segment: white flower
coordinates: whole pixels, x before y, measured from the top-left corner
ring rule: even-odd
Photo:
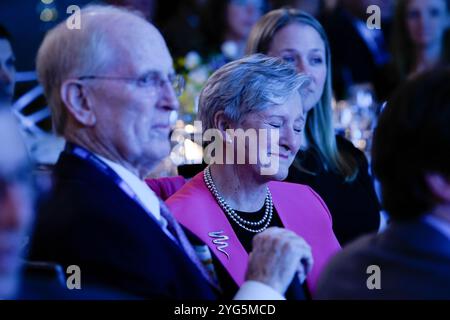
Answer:
[[[227,41],[223,43],[221,47],[221,50],[224,56],[229,59],[233,60],[237,58],[239,50],[238,46],[235,42],[231,41]]]
[[[201,59],[200,55],[196,52],[195,51],[191,51],[186,55],[185,60],[185,67],[189,70],[191,70],[195,68],[200,64],[201,60]]]
[[[344,128],[349,127],[351,123],[353,118],[353,115],[351,110],[347,108],[348,109],[343,109],[341,115],[341,123]]]

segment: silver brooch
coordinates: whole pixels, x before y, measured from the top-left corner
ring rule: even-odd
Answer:
[[[229,237],[225,235],[223,230],[219,230],[221,231],[216,231],[208,233],[209,236],[215,239],[211,241],[216,245],[217,249],[217,250],[221,252],[227,256],[227,259],[229,259],[229,255],[224,249],[229,246],[227,242],[225,241],[229,240]]]

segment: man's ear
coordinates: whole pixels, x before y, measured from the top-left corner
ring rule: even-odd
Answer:
[[[96,121],[95,113],[93,111],[91,100],[88,95],[89,93],[86,86],[79,80],[70,79],[63,82],[60,91],[61,98],[65,105],[69,113],[79,122],[85,126],[93,126]]]
[[[215,126],[221,133],[224,141],[228,143],[232,143],[232,137],[229,136],[226,131],[227,129],[231,129],[230,122],[223,111],[218,111],[214,116],[214,122]]]
[[[428,187],[435,196],[441,200],[445,202],[450,203],[450,181],[447,177],[446,179],[442,174],[436,173],[429,173],[425,174],[425,180],[428,186]]]

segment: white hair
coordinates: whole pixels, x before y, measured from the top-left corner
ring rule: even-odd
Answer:
[[[39,79],[44,88],[46,97],[52,112],[52,119],[54,130],[59,134],[64,134],[67,118],[67,112],[60,95],[61,86],[64,80],[71,78],[102,71],[113,62],[113,56],[109,50],[110,26],[122,21],[124,17],[146,20],[136,12],[112,6],[100,5],[89,5],[81,10],[81,29],[69,29],[64,21],[48,32],[38,52],[36,65]]]

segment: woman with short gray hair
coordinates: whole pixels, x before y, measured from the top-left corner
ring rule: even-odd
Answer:
[[[290,166],[300,146],[301,132],[304,126],[304,119],[302,90],[308,82],[308,77],[297,73],[293,67],[280,59],[257,54],[230,63],[217,70],[206,83],[199,100],[199,114],[204,130],[203,140],[212,141],[205,149],[205,160],[208,166],[166,201],[178,221],[193,234],[193,241],[198,243],[197,250],[202,253],[204,262],[212,259],[211,272],[215,272],[225,294],[235,292],[235,288],[244,282],[248,257],[251,253],[253,237],[270,227],[287,228],[302,238],[302,258],[299,264],[297,275],[293,280],[287,293],[287,297],[301,299],[309,297],[314,290],[317,279],[327,261],[340,247],[333,233],[330,215],[321,198],[309,187],[280,182],[286,178]],[[214,256],[207,256],[208,249],[200,243],[206,243]],[[276,253],[282,260],[283,252]],[[289,288],[280,288],[284,292]]]

